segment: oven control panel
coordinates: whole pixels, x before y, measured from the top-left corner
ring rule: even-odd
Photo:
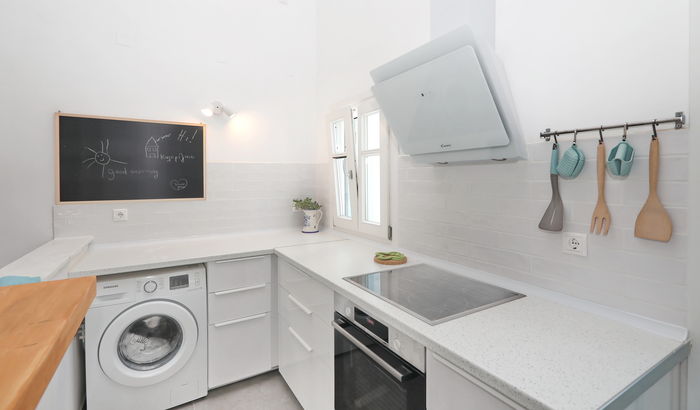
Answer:
[[[358,326],[368,334],[410,363],[422,372],[425,372],[425,360],[426,350],[424,346],[402,332],[386,324],[372,314],[370,310],[357,306],[348,299],[336,293],[334,293],[334,299],[335,311],[351,321]]]

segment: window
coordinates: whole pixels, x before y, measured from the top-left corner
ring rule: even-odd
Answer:
[[[333,217],[333,226],[345,230],[354,231],[376,237],[388,238],[388,136],[389,130],[382,113],[374,100],[366,100],[353,107],[349,107],[330,116],[328,122],[331,144],[331,155],[334,190],[335,211]]]

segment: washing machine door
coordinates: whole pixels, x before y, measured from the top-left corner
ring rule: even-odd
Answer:
[[[108,326],[102,336],[98,350],[99,363],[104,373],[115,382],[128,386],[138,387],[151,385],[163,381],[178,372],[190,359],[195,349],[198,339],[198,328],[196,320],[188,309],[176,302],[165,300],[152,300],[130,307],[117,316]]]

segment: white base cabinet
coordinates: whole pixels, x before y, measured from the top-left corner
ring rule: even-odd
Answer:
[[[271,366],[271,324],[270,313],[263,313],[209,326],[208,341],[209,345],[208,384],[210,389],[219,386],[242,380],[269,370]]]
[[[334,406],[334,385],[333,354],[334,342],[331,322],[333,318],[333,291],[327,288],[284,260],[278,260],[278,267],[278,349],[279,371],[302,406],[306,410],[331,410]]]
[[[272,255],[262,255],[253,257],[225,260],[207,264],[208,289],[208,388],[210,389],[248,378],[255,375],[271,370],[273,366],[272,324],[273,320],[271,299]]]
[[[434,410],[473,409],[486,410],[502,410],[523,409],[521,407],[446,360],[432,352],[428,351],[426,355],[426,389],[427,409]]]

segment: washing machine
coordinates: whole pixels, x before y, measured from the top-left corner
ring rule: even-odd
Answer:
[[[97,277],[96,297],[85,318],[86,389],[88,410],[106,410],[143,409],[164,410],[207,395],[207,331],[206,278],[204,265],[188,266]]]

